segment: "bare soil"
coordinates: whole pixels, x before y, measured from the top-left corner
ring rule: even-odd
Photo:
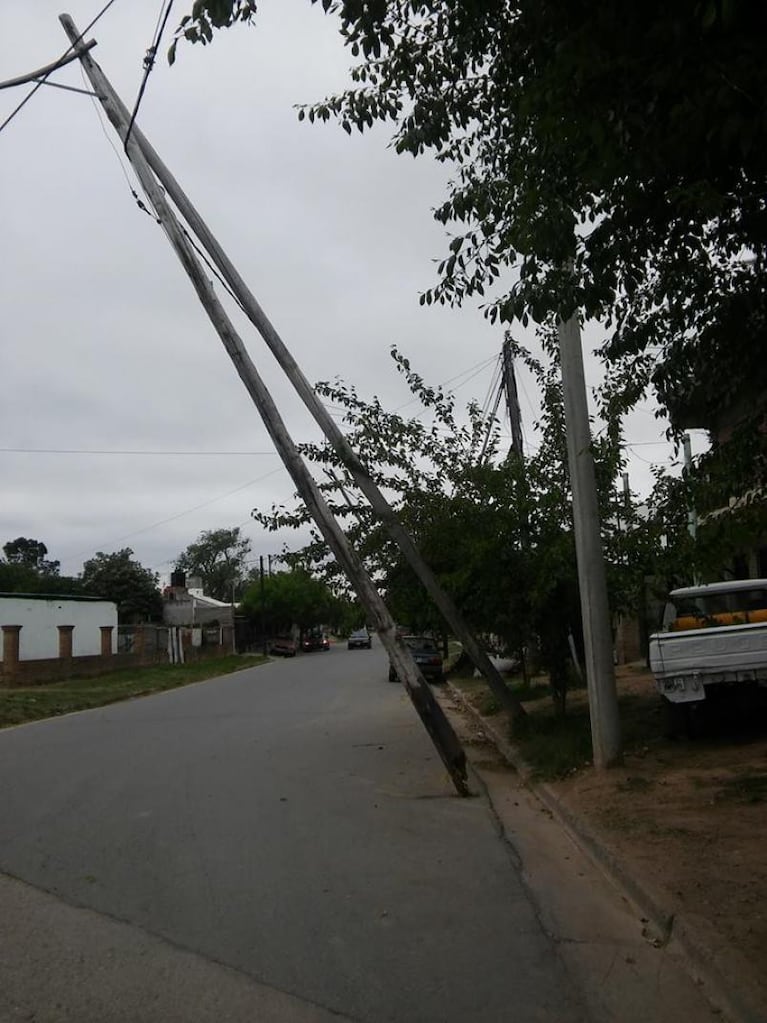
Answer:
[[[651,674],[641,664],[617,669],[626,750],[623,765],[597,774],[577,744],[568,766],[546,782],[570,812],[669,915],[672,930],[683,927],[701,949],[707,950],[721,974],[767,1015],[767,724],[762,714],[732,714],[727,706],[709,708],[707,716],[702,715],[694,738],[665,738],[661,705]],[[583,721],[587,703],[585,690],[569,694],[569,716]],[[552,714],[550,699],[539,697],[527,706],[530,717],[546,719]],[[473,705],[482,707],[481,693],[467,693]]]
[[[560,797],[652,891],[667,911],[692,922],[702,941],[718,956],[720,968],[745,969],[767,1008],[767,731],[760,722],[733,720],[718,729],[711,720],[700,737],[671,741],[659,735],[626,753],[623,766],[598,775],[591,767],[551,785]],[[618,671],[620,693],[655,699],[651,674],[629,668]]]

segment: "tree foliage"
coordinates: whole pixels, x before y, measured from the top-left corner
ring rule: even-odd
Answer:
[[[178,556],[175,567],[190,576],[201,577],[204,592],[218,600],[231,601],[233,589],[238,593],[247,574],[247,559],[251,549],[250,540],[242,536],[240,527],[203,531],[198,538]]]
[[[323,7],[337,15],[344,40],[355,60],[349,90],[298,111],[301,119],[337,120],[346,132],[368,130],[377,120],[391,123],[396,151],[417,156],[428,151],[456,173],[434,215],[452,234],[435,284],[421,295],[422,302],[457,304],[479,295],[490,319],[544,322],[551,313],[569,314],[575,308],[606,323],[611,332],[604,352],[611,362],[653,348],[661,354],[655,378],[661,400],[671,408],[687,400],[691,370],[696,369],[698,397],[707,406],[737,398],[745,385],[757,393],[767,385],[767,362],[760,356],[767,309],[765,282],[767,143],[767,63],[763,60],[767,7],[747,0],[690,0],[581,4],[565,0],[323,0]],[[180,31],[188,40],[209,42],[215,28],[253,19],[255,0],[198,0]],[[712,373],[712,358],[728,365],[728,373]]]
[[[655,485],[649,499],[649,514],[654,524],[657,547],[653,559],[657,591],[661,595],[676,586],[689,585],[696,579],[715,582],[745,572],[744,555],[758,547],[767,547],[767,519],[764,508],[765,490],[767,483],[767,434],[742,426],[725,446],[717,445],[696,460],[690,470],[679,473],[657,470]],[[733,478],[742,479],[743,487],[735,493],[732,488]],[[690,529],[691,509],[697,525],[694,538]]]
[[[561,386],[554,339],[548,336],[541,361],[517,348],[538,378],[544,400],[538,432],[539,448],[524,462],[502,452],[499,428],[472,402],[462,416],[451,394],[429,386],[395,348],[392,360],[432,421],[424,422],[423,412],[407,419],[385,410],[378,399],[364,400],[353,387],[338,381],[317,384],[318,394],[345,408],[345,432],[377,482],[388,494],[402,522],[469,625],[478,633],[498,635],[512,652],[536,641],[555,680],[563,679],[569,657],[569,632],[579,638],[580,623]],[[396,619],[410,628],[443,632],[444,625],[411,569],[359,493],[336,453],[326,445],[303,445],[303,454],[332,475],[319,486],[385,595]],[[635,515],[616,494],[613,482],[622,464],[620,427],[611,422],[595,444],[614,608],[629,610],[640,602],[647,554],[654,544],[646,533],[634,528]],[[308,546],[285,559],[314,566],[338,593],[345,587],[342,571],[315,530]],[[306,526],[310,519],[304,506],[300,503],[254,512],[254,517],[269,530]],[[613,406],[611,387],[602,393],[605,409]]]
[[[60,561],[47,559],[48,550],[44,542],[22,536],[7,542],[3,547],[5,558],[0,558],[0,592],[29,593],[76,594],[82,590],[80,579],[59,576]]]
[[[545,323],[576,310],[606,326],[603,356],[620,383],[606,399],[614,411],[652,384],[676,431],[693,425],[718,431],[721,409],[741,422],[737,438],[717,439],[711,459],[693,481],[660,478],[650,505],[676,524],[683,492],[709,512],[750,495],[738,514],[709,519],[693,552],[701,565],[722,564],[737,545],[763,531],[767,362],[762,355],[767,316],[767,118],[766,5],[742,0],[651,0],[643,4],[620,0],[591,4],[555,0],[323,0],[322,7],[337,16],[342,37],[355,61],[348,90],[298,110],[300,120],[337,122],[348,134],[388,122],[396,152],[418,156],[427,153],[450,167],[454,175],[433,214],[449,236],[435,283],[421,294],[422,304],[480,301],[490,321]],[[180,33],[191,41],[210,42],[214,29],[253,19],[256,0],[198,0]],[[606,541],[624,549],[641,536],[649,545],[653,527],[633,528],[626,518],[633,511],[616,507],[605,522]],[[611,560],[614,595],[628,578],[635,592],[638,584],[625,567],[633,563],[625,549],[622,561]],[[678,542],[645,555],[669,568],[687,542],[678,534]],[[605,473],[616,466],[602,461],[602,495],[607,494]]]
[[[3,547],[6,559],[9,564],[21,566],[30,569],[39,575],[46,576],[58,576],[60,562],[47,560],[48,549],[43,542],[31,538],[19,537],[14,540],[7,542]]]
[[[84,563],[81,579],[84,593],[116,602],[120,622],[133,623],[162,619],[162,599],[158,586],[158,575],[133,559],[133,549],[127,548],[111,554],[100,552]]]
[[[304,568],[296,567],[288,571],[274,573],[251,583],[241,600],[241,610],[263,627],[265,632],[272,635],[288,631],[295,625],[303,632],[313,627],[330,622],[336,615],[335,599],[327,584]]]

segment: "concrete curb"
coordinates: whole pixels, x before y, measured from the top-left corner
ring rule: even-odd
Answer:
[[[650,939],[659,946],[674,942],[686,960],[690,973],[707,991],[712,1002],[723,1010],[734,1023],[765,1023],[765,1008],[757,1006],[758,997],[734,992],[726,977],[714,962],[716,953],[698,938],[692,925],[681,916],[665,908],[654,893],[639,879],[605,846],[600,837],[569,809],[548,784],[533,782],[533,770],[494,719],[483,717],[458,688],[448,681],[447,688],[451,695],[474,721],[527,786],[577,843],[603,871],[616,886],[651,924],[656,935]]]

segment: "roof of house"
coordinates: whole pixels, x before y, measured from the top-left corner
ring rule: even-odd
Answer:
[[[59,601],[94,602],[105,602],[114,603],[106,598],[91,595],[69,594],[56,593],[58,594],[34,593],[12,592],[0,592],[0,598],[11,598],[32,600]]]
[[[195,589],[191,589],[187,591],[192,598],[200,605],[214,607],[222,607],[231,608],[232,604],[229,602],[222,601],[204,594],[203,594],[202,590]]]

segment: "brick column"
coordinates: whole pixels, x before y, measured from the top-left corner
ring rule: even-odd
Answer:
[[[73,652],[73,634],[75,626],[69,625],[58,625],[59,637],[59,659],[71,659]]]
[[[16,675],[18,670],[20,647],[20,632],[23,626],[17,625],[2,625],[3,641],[3,673],[8,676]]]
[[[102,657],[108,657],[112,655],[112,636],[114,628],[113,626],[100,626],[101,640],[101,648],[100,652]]]
[[[143,626],[134,626],[134,651],[140,656],[144,655],[146,645],[145,640],[145,632]]]

